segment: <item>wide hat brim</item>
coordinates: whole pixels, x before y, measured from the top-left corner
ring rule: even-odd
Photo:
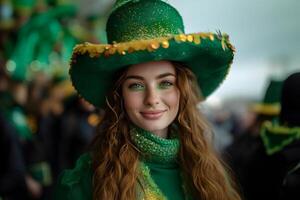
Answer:
[[[234,54],[234,47],[229,43],[228,35],[224,34],[202,33],[188,34],[171,35],[167,37],[156,38],[148,40],[139,40],[121,43],[109,44],[96,44],[86,43],[78,45],[74,48],[73,54],[71,62],[70,74],[73,85],[81,97],[85,99],[89,102],[98,107],[104,106],[105,102],[105,97],[112,88],[114,74],[121,69],[131,65],[145,62],[165,60],[182,62],[190,68],[196,76],[199,85],[204,98],[210,95],[222,82],[225,78],[230,68]]]

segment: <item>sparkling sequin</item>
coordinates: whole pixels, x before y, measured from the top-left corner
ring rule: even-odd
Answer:
[[[234,52],[235,48],[229,41],[228,35],[224,34],[216,37],[211,33],[197,33],[193,34],[186,35],[182,34],[174,35],[170,35],[167,37],[162,37],[154,39],[144,40],[138,40],[127,42],[121,43],[107,44],[105,45],[101,44],[97,44],[85,43],[77,45],[74,48],[72,59],[72,63],[76,63],[77,55],[82,55],[87,53],[91,57],[99,57],[102,53],[106,57],[117,54],[124,55],[127,53],[134,53],[132,52],[147,50],[151,52],[160,48],[164,48],[165,49],[169,48],[171,42],[175,41],[176,43],[192,42],[197,45],[201,45],[201,39],[206,40],[204,39],[208,39],[214,42],[219,42],[222,49],[224,50],[229,49]]]
[[[167,41],[163,41],[162,44],[163,49],[164,48],[168,48],[169,46],[169,42]]]
[[[199,35],[195,35],[194,38],[194,43],[198,45],[201,43],[201,40]]]
[[[192,35],[188,35],[187,37],[187,41],[192,42],[193,42],[193,36]]]
[[[151,46],[152,49],[158,49],[159,47],[159,43],[152,43]]]
[[[185,42],[187,38],[187,36],[183,34],[180,34],[179,37],[181,42]]]

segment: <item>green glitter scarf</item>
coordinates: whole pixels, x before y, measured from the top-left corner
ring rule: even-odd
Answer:
[[[142,156],[142,159],[146,159],[147,161],[159,163],[171,163],[176,161],[179,148],[180,145],[179,140],[174,132],[171,132],[170,137],[169,139],[165,139],[158,136],[150,132],[137,127],[132,127],[130,133],[131,134],[131,138],[137,147],[140,151]]]
[[[142,156],[139,166],[140,176],[139,175],[140,184],[137,184],[137,199],[154,200],[168,200],[167,198],[161,191],[154,181],[151,176],[149,167],[143,161],[165,164],[175,163],[177,160],[180,143],[176,133],[177,132],[171,131],[169,139],[165,139],[158,136],[150,132],[145,130],[138,127],[131,127],[130,135],[132,140],[140,151]],[[183,188],[186,194],[186,188],[183,183]],[[186,199],[190,199],[190,195],[186,195]]]

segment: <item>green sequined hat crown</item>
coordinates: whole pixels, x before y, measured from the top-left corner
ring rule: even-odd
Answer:
[[[177,10],[172,7],[168,4],[161,1],[153,1],[135,1],[129,2],[126,6],[122,5],[127,2],[121,1],[114,6],[113,11],[110,16],[107,23],[106,32],[107,30],[108,43],[118,42],[126,42],[136,40],[141,40],[157,38],[163,36],[173,35],[177,35],[184,32],[184,27],[182,19],[180,15]],[[144,9],[146,8],[154,8],[152,9]]]
[[[222,82],[226,76],[233,58],[234,47],[229,42],[228,35],[219,33],[199,33],[185,34],[183,22],[182,18],[176,9],[167,3],[160,0],[118,0],[114,6],[108,19],[106,28],[108,41],[108,44],[96,44],[86,43],[77,45],[74,49],[71,63],[70,74],[73,85],[79,94],[89,102],[99,107],[103,106],[105,102],[105,96],[112,87],[113,81],[113,75],[119,70],[127,66],[140,63],[152,61],[166,60],[182,62],[190,68],[196,76],[204,98],[210,95]]]

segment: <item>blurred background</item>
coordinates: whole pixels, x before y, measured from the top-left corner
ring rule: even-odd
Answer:
[[[68,77],[69,62],[74,45],[84,42],[106,43],[105,26],[107,17],[114,1],[109,0],[0,0],[0,132],[1,137],[0,178],[0,199],[50,199],[56,180],[62,170],[73,167],[78,157],[87,150],[97,125],[101,120],[103,111],[94,107],[76,95]],[[300,1],[296,0],[254,0],[250,1],[232,0],[199,1],[191,0],[168,0],[168,2],[178,9],[184,20],[186,33],[219,31],[229,34],[231,42],[236,48],[235,58],[229,74],[221,87],[203,103],[199,103],[199,108],[207,117],[215,135],[214,140],[217,151],[227,160],[226,154],[242,150],[253,143],[238,147],[234,146],[236,139],[249,132],[257,138],[262,121],[275,119],[280,111],[280,96],[282,81],[289,75],[300,70],[300,28],[299,24],[300,14]]]

